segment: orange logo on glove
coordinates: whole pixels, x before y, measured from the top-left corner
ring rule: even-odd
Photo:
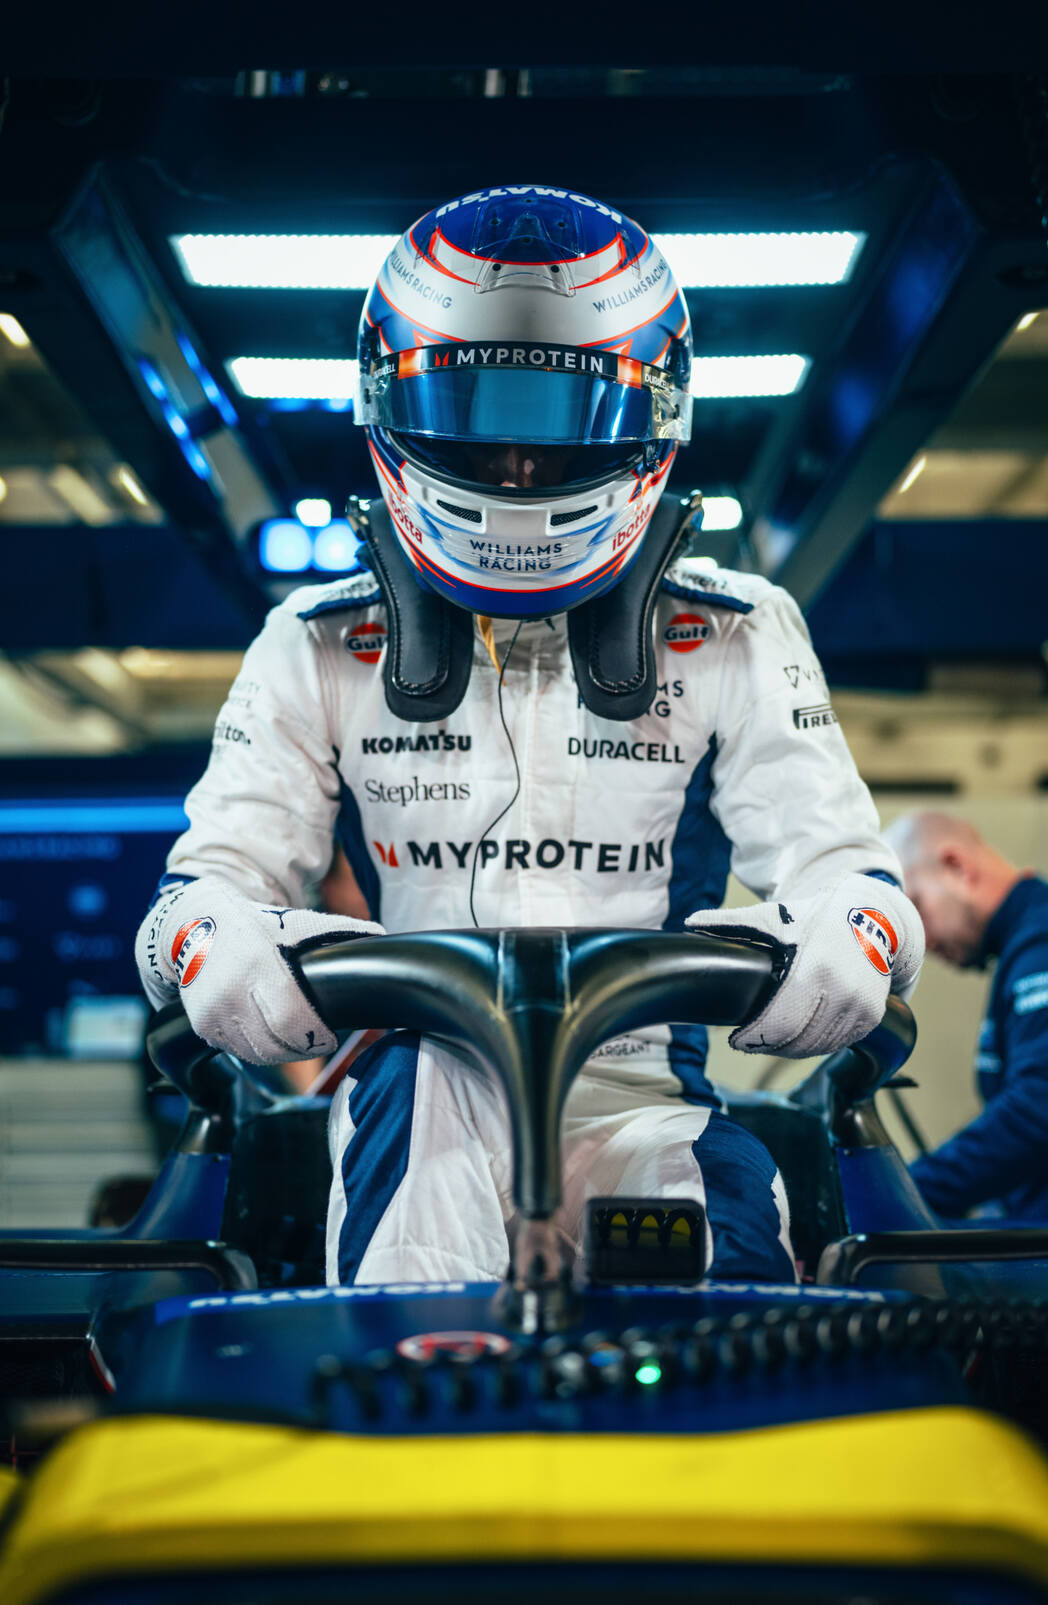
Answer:
[[[848,921],[855,939],[868,960],[881,975],[890,975],[898,949],[898,940],[895,930],[884,914],[877,909],[856,907],[849,910]]]
[[[204,965],[217,928],[215,920],[208,916],[190,921],[179,929],[172,944],[171,959],[177,974],[180,987],[184,988],[191,984]]]

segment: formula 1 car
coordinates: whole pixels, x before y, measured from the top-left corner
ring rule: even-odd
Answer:
[[[308,954],[302,968],[324,1015],[339,1030],[394,1026],[446,1038],[502,1082],[509,1110],[519,1228],[504,1283],[324,1287],[321,1243],[329,1179],[325,1100],[274,1097],[236,1060],[196,1040],[178,1004],[158,1016],[148,1043],[155,1063],[190,1101],[186,1125],[136,1220],[125,1230],[0,1237],[0,1363],[11,1469],[0,1472],[0,1598],[8,1605],[405,1599],[426,1594],[613,1602],[656,1591],[667,1599],[1024,1601],[1048,1594],[1048,1409],[1048,1231],[942,1231],[923,1203],[876,1115],[875,1093],[895,1081],[916,1036],[911,1013],[896,999],[868,1039],[824,1061],[791,1095],[728,1095],[727,1109],[771,1149],[790,1198],[801,1285],[724,1284],[705,1279],[705,1219],[693,1200],[591,1199],[584,1266],[565,1268],[552,1222],[560,1198],[559,1115],[571,1081],[595,1047],[622,1033],[673,1020],[733,1025],[759,1011],[776,981],[774,954],[755,943],[655,932],[526,930],[429,933],[365,938]]]

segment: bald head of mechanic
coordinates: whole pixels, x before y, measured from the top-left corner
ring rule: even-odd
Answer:
[[[921,811],[900,816],[885,832],[903,867],[906,891],[921,915],[929,950],[948,963],[963,968],[979,963],[987,925],[1012,889],[1025,873],[989,844],[967,820],[943,812]]]

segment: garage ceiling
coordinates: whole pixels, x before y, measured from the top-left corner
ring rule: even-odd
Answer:
[[[143,568],[135,565],[139,609],[123,640],[105,633],[117,615],[57,582],[48,607],[28,621],[9,598],[8,638],[25,684],[25,659],[36,658],[36,696],[64,678],[75,694],[94,697],[123,740],[177,740],[126,650],[200,646],[211,593],[248,638],[274,591],[252,560],[258,523],[306,496],[345,497],[372,489],[362,436],[344,411],[241,395],[227,365],[238,356],[352,358],[363,291],[209,288],[189,283],[171,242],[181,234],[392,234],[440,198],[512,178],[560,178],[639,217],[654,232],[691,234],[851,230],[866,237],[846,283],[816,286],[689,288],[697,352],[705,357],[798,353],[810,360],[794,395],[701,399],[672,484],[741,501],[744,523],[707,548],[722,560],[761,567],[809,604],[848,574],[847,563],[876,521],[1048,519],[1048,94],[1044,80],[980,70],[913,20],[916,64],[968,68],[951,76],[884,72],[883,40],[817,33],[820,7],[797,20],[787,46],[781,16],[757,31],[750,56],[740,35],[715,24],[689,64],[686,30],[676,66],[643,53],[627,68],[601,59],[611,40],[592,41],[583,66],[572,23],[558,39],[559,61],[479,55],[483,36],[391,66],[356,32],[352,43],[332,25],[326,57],[308,11],[286,45],[306,64],[284,71],[265,64],[274,14],[256,7],[249,49],[218,20],[205,45],[182,30],[144,61],[145,23],[131,12],[103,60],[93,34],[76,60],[38,33],[15,32],[0,136],[0,522],[12,561],[47,539],[46,530],[84,531],[85,586],[107,592],[97,568],[138,532],[164,573],[172,541],[209,579],[193,618],[165,610]],[[1002,64],[1000,36],[968,33],[962,47]],[[107,694],[83,650],[103,647],[117,665]],[[232,646],[225,612],[209,644]],[[1030,584],[1048,583],[1048,550]]]

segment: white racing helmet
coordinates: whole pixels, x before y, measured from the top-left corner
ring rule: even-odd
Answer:
[[[506,617],[540,616],[569,609],[613,586],[636,556],[666,481],[679,442],[689,439],[691,339],[687,308],[661,253],[636,223],[589,197],[541,186],[507,186],[469,195],[425,215],[392,249],[365,304],[359,337],[360,389],[354,416],[368,428],[370,449],[397,537],[421,583],[471,611]]]

